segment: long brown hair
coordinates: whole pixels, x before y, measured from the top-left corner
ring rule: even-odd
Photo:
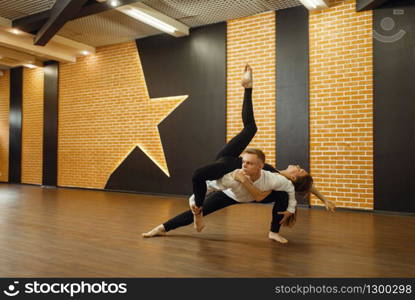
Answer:
[[[296,192],[300,194],[303,197],[307,196],[310,192],[313,185],[313,179],[311,175],[309,174],[299,177],[297,177],[295,181],[292,181]]]
[[[298,213],[298,209],[296,209],[295,213],[287,218],[284,222],[285,223],[282,223],[283,226],[292,227],[294,226],[297,220]]]
[[[313,185],[313,179],[311,175],[307,174],[307,175],[299,177],[294,181],[291,182],[293,183],[296,193],[297,193],[302,197],[307,197],[310,192]],[[294,226],[297,220],[298,214],[298,209],[296,209],[295,213],[287,218],[285,222],[281,225],[290,227]]]

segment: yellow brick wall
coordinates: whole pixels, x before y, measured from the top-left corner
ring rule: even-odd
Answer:
[[[310,14],[310,114],[311,172],[319,189],[339,206],[369,209],[373,209],[373,117],[372,12],[355,13],[355,0],[345,1],[333,1],[331,8]],[[140,145],[160,165],[166,167],[157,133],[153,131],[142,132],[142,128],[151,127],[154,121],[145,118],[149,111],[158,111],[156,118],[162,118],[167,112],[149,107],[146,103],[147,91],[135,43],[127,43],[99,48],[95,55],[79,59],[77,63],[61,65],[60,72],[59,141],[58,182],[59,186],[71,186],[103,188],[110,174],[136,145]],[[240,85],[240,79],[245,63],[250,63],[254,71],[254,108],[259,131],[250,146],[265,150],[269,163],[275,164],[275,105],[276,101],[275,70],[275,12],[267,12],[257,15],[228,21],[227,40],[227,139],[232,138],[242,128],[241,111],[243,89]],[[312,198],[312,204],[317,204],[316,198]]]
[[[135,42],[126,43],[98,48],[96,54],[80,58],[73,64],[64,64],[60,65],[59,82],[59,107],[58,186],[72,186],[92,188],[104,188],[110,175],[137,145],[145,152],[163,169],[167,168],[156,125],[181,102],[167,98],[155,100],[149,100],[143,73]]]
[[[23,101],[22,124],[22,166],[21,183],[42,184],[43,142],[43,123],[44,75],[43,68],[29,69],[24,67],[23,76]]]
[[[0,174],[0,181],[4,182],[8,181],[9,155],[9,117],[10,95],[10,71],[3,71],[4,75],[0,77]]]
[[[255,116],[258,129],[256,136],[250,146],[261,149],[266,153],[268,163],[275,165],[275,47],[275,12],[273,11],[247,17],[228,21],[227,26],[227,139],[229,140],[242,129],[242,124],[241,113],[243,94],[243,89],[240,84],[240,80],[245,64],[248,63],[253,67],[254,81],[253,99]]]
[[[350,207],[364,209],[373,209],[373,76],[372,11],[356,13],[355,8],[355,0],[346,1],[332,1],[330,8],[324,11],[311,13],[309,22],[310,42],[310,153],[311,172],[318,187],[329,199],[335,200],[339,207]],[[312,204],[317,204],[317,200],[313,197]]]

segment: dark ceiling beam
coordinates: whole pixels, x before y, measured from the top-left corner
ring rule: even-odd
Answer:
[[[361,12],[359,11],[372,10],[381,6],[390,0],[357,0],[356,5],[356,11]]]
[[[34,44],[42,46],[46,45],[53,37],[65,24],[68,21],[75,15],[78,13],[87,0],[58,0],[52,8],[49,19],[46,22],[40,29],[34,39]]]
[[[43,12],[31,15],[12,21],[12,27],[29,33],[36,34],[40,29],[48,20],[51,14],[51,9]],[[74,20],[83,17],[107,11],[115,8],[121,6],[137,2],[141,2],[143,0],[119,0],[118,2],[119,4],[114,7],[106,2],[98,3],[99,2],[89,0],[79,11],[79,12],[69,20]]]
[[[49,18],[50,16],[51,10],[49,10],[38,13],[12,21],[12,27],[28,33],[37,33],[37,32],[46,22]],[[32,28],[36,28],[36,30],[32,32]]]

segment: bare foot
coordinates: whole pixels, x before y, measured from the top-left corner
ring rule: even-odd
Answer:
[[[150,231],[142,234],[142,237],[147,238],[157,236],[161,236],[166,234],[166,232],[164,226],[161,224],[154,228]]]
[[[193,216],[194,224],[194,228],[195,228],[197,232],[200,232],[204,229],[205,225],[203,218],[203,213],[201,212],[197,213],[199,214],[194,214]]]
[[[271,239],[284,244],[288,242],[289,241],[277,233],[273,232],[269,232],[269,239]]]
[[[245,88],[252,88],[253,84],[252,73],[252,68],[247,64],[245,67],[244,73],[242,77],[241,85]]]
[[[197,232],[201,232],[205,226],[203,218],[203,214],[202,207],[197,207],[193,202],[191,203],[190,204],[190,208],[193,214],[193,223],[194,227]]]

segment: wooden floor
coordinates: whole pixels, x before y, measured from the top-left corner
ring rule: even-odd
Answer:
[[[173,231],[165,237],[142,239],[141,234],[187,208],[186,199],[87,190],[43,188],[34,186],[0,184],[0,277],[415,277],[415,217],[373,214],[361,212],[341,211],[331,214],[319,209],[300,209],[299,222],[291,229],[283,228],[282,233],[290,242],[284,245],[268,240],[267,235],[272,205],[247,204],[230,207],[206,217],[207,227],[202,233],[196,233],[191,226]]]

